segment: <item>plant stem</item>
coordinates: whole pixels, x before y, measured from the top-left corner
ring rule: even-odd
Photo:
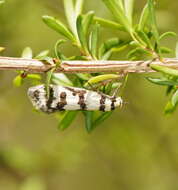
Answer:
[[[108,73],[112,72],[133,73],[144,73],[153,72],[155,71],[151,69],[150,64],[153,65],[157,65],[164,66],[175,69],[178,69],[178,59],[174,58],[165,58],[163,62],[159,60],[145,61],[92,61],[80,61],[82,60],[74,61],[61,61],[61,62],[60,66],[53,72],[72,73],[90,73],[103,72]],[[41,61],[34,59],[12,58],[14,57],[0,57],[0,70],[23,70],[28,72],[29,73],[41,73],[46,72],[55,67],[55,60],[54,62],[50,64],[45,62],[46,61]]]

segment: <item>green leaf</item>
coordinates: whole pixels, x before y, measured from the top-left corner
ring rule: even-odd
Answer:
[[[143,31],[145,27],[149,20],[149,13],[148,4],[146,4],[145,7],[144,7],[142,12],[141,15],[138,26],[138,30]]]
[[[53,17],[45,15],[45,16],[42,17],[44,22],[45,22],[45,24],[60,34],[64,36],[73,42],[76,42],[76,40],[74,36],[69,30],[62,22],[57,19],[56,19]]]
[[[89,59],[85,56],[73,56],[71,57],[66,58],[69,60],[83,60],[87,61]]]
[[[54,61],[52,57],[47,56],[42,59],[43,63],[49,65],[49,64],[52,65],[54,64]]]
[[[76,15],[74,7],[74,3],[73,0],[63,0],[65,12],[65,16],[66,15],[69,26],[74,35],[75,35],[76,39],[78,39],[77,31],[76,26],[76,20],[78,15]]]
[[[99,58],[101,59],[105,53],[114,47],[118,46],[120,44],[120,40],[117,38],[112,38],[106,41],[102,44],[101,45],[99,49]]]
[[[163,40],[162,39],[169,36],[176,37],[178,35],[174,32],[169,31],[164,33],[159,37],[159,40]]]
[[[132,41],[128,44],[134,47],[140,47],[140,44],[139,43],[135,41]]]
[[[165,47],[160,47],[160,50],[162,54],[168,54],[172,53],[172,49]]]
[[[84,73],[86,74],[82,73],[76,73],[76,76],[80,79],[84,81],[90,80],[88,79],[92,76],[90,74]]]
[[[120,8],[124,11],[123,0],[115,0],[115,2],[117,2]]]
[[[97,48],[98,50],[97,46],[98,44],[99,30],[100,26],[99,24],[95,24],[93,27],[93,31],[92,29],[90,36],[89,49],[91,54],[94,59],[97,59]]]
[[[46,87],[45,85],[46,89],[47,98],[49,98],[49,94],[50,96],[49,91],[50,93],[49,89],[52,77],[52,75],[54,71],[56,68],[52,68],[51,70],[47,72],[46,83]]]
[[[171,101],[171,102],[173,106],[177,106],[178,102],[178,89],[173,95]]]
[[[65,40],[61,39],[57,41],[54,48],[55,52],[55,56],[60,60],[67,60],[67,59],[59,50],[59,46],[67,41]]]
[[[36,57],[35,55],[35,59],[42,60],[46,57],[48,56],[49,52],[49,50],[43,50],[45,51],[41,51]]]
[[[152,30],[153,35],[155,39],[157,45],[158,53],[160,53],[159,50],[159,34],[157,26],[155,13],[154,4],[154,0],[148,0],[148,4],[149,14],[150,23]]]
[[[93,11],[89,11],[86,15],[83,16],[82,26],[83,24],[82,28],[83,26],[83,32],[85,36],[86,36],[89,30],[89,28],[92,23],[94,16],[94,12]]]
[[[121,1],[113,0],[103,0],[103,1],[108,8],[115,17],[120,24],[121,22],[121,26],[122,24],[126,30],[130,33],[132,33],[132,28],[131,24],[126,16],[122,7],[122,5]]]
[[[14,86],[19,87],[23,84],[23,77],[22,79],[21,75],[19,75],[15,77],[13,81]]]
[[[125,5],[125,13],[130,23],[132,24],[133,9],[134,1],[134,0],[126,0],[124,1]]]
[[[177,107],[173,106],[171,101],[169,101],[166,105],[164,110],[165,114],[170,114],[174,112],[176,108]]]
[[[93,127],[92,123],[93,121],[93,116],[94,112],[92,111],[84,111],[83,113],[85,117],[85,127],[87,131],[87,132],[91,132]]]
[[[138,47],[139,48],[136,48],[130,51],[129,52],[127,55],[128,58],[130,59],[136,55],[139,54],[144,54],[142,53],[148,54],[148,52],[147,51],[143,49]]]
[[[174,86],[167,86],[166,93],[167,97],[174,89]]]
[[[138,36],[143,40],[147,47],[151,48],[149,49],[153,49],[153,48],[152,44],[150,40],[145,32],[138,30],[140,31],[137,31]]]
[[[113,50],[111,50],[107,51],[102,57],[101,60],[107,60],[111,58],[109,57],[111,57],[113,52],[111,51]]]
[[[85,0],[77,0],[75,6],[75,13],[77,18],[78,16],[78,14],[79,16],[82,12],[84,1]]]
[[[173,69],[163,66],[154,64],[150,64],[150,67],[154,70],[162,73],[168,75],[176,77],[178,77],[178,70]]]
[[[24,48],[24,49],[21,56],[22,58],[31,59],[33,56],[32,49],[29,47],[28,47]]]
[[[105,27],[112,29],[120,30],[121,31],[125,31],[125,28],[121,25],[116,22],[105,19],[98,17],[94,17],[94,20],[102,26]]]
[[[81,45],[83,48],[86,54],[87,52],[88,54],[88,45],[86,40],[86,36],[85,36],[82,23],[83,23],[83,16],[81,15],[79,15],[77,19],[77,29],[78,35]]]
[[[53,73],[52,78],[53,79],[51,79],[54,84],[66,86],[73,86],[73,84],[65,74],[61,73]]]
[[[100,46],[99,51],[99,58],[102,60],[108,60],[114,52],[118,52],[123,50],[127,47],[130,42],[126,41],[125,42],[118,40],[120,39],[114,38],[112,39],[110,39],[105,42]]]
[[[119,78],[119,75],[113,74],[103,74],[105,75],[100,75],[93,77],[87,81],[87,84],[86,82],[84,86],[86,87],[90,85],[98,83],[103,81],[117,79]]]
[[[107,119],[112,115],[113,111],[109,111],[111,112],[106,112],[101,114],[93,123],[93,130],[95,128]]]
[[[147,77],[146,79],[151,82],[158,85],[169,86],[171,86],[178,85],[178,82],[170,80],[167,80],[163,78],[164,79],[159,78],[155,78]]]
[[[41,75],[37,74],[28,74],[26,78],[36,80],[41,80],[42,79]]]
[[[58,125],[58,127],[60,130],[64,130],[68,128],[76,117],[79,112],[77,111],[67,111],[64,115],[62,119]]]

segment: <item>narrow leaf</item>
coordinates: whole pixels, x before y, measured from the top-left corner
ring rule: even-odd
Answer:
[[[120,40],[117,38],[113,38],[111,39],[110,39],[106,41],[102,44],[101,45],[99,49],[99,58],[101,59],[106,52],[108,51],[112,48],[118,46],[120,44]]]
[[[72,33],[69,30],[62,22],[58,20],[53,17],[49,16],[43,16],[43,18],[42,16],[43,20],[45,23],[46,24],[51,28],[60,34],[64,36],[73,42],[77,41],[76,40]]]
[[[134,0],[126,0],[124,1],[125,5],[125,13],[127,17],[131,24],[132,24],[132,20],[133,8]]]
[[[170,114],[174,112],[176,108],[172,103],[170,100],[166,105],[164,110],[165,114]]]
[[[41,80],[42,79],[41,75],[37,74],[28,74],[26,78],[36,80]]]
[[[15,77],[13,81],[14,86],[19,87],[23,84],[23,77],[22,79],[21,75],[19,75]]]
[[[170,36],[175,37],[178,35],[174,32],[168,31],[170,32],[166,32],[162,34],[159,38],[159,40],[161,40],[166,37]]]
[[[172,53],[172,49],[165,47],[161,46],[163,47],[160,47],[160,50],[162,54],[168,54]]]
[[[85,34],[84,35],[83,25],[82,27],[83,16],[81,15],[79,15],[77,19],[77,30],[80,42],[82,46],[86,53],[88,53],[88,47]]]
[[[66,86],[73,86],[72,81],[71,83],[71,79],[70,81],[69,79],[65,74],[61,73],[53,73],[52,78],[53,79],[51,79],[54,84]]]
[[[95,128],[107,119],[111,116],[113,112],[111,110],[110,112],[106,112],[101,114],[93,123],[93,130]]]
[[[130,51],[129,52],[127,55],[128,58],[130,59],[136,55],[139,54],[144,54],[142,53],[148,54],[148,52],[147,51],[143,49],[138,47],[139,48],[136,48]]]
[[[148,4],[146,4],[145,7],[144,7],[142,12],[141,15],[138,26],[138,30],[143,31],[145,27],[149,20],[148,17],[149,19],[149,13]]]
[[[94,20],[100,24],[101,26],[106,27],[112,29],[120,30],[121,31],[125,31],[125,28],[121,25],[116,22],[105,19],[98,17],[94,17]]]
[[[151,22],[151,24],[150,22],[151,26],[153,34],[153,35],[155,39],[157,46],[158,53],[160,53],[159,50],[159,34],[156,21],[155,11],[154,4],[154,0],[148,0],[149,17]]]
[[[121,3],[121,1],[111,0],[103,0],[103,1],[108,8],[115,17],[120,24],[121,22],[121,26],[122,24],[126,30],[130,33],[132,32],[132,28],[131,24],[130,24],[128,19],[125,15],[124,11],[120,5]]]
[[[167,86],[166,93],[167,97],[174,89],[174,86]]]
[[[97,48],[98,50],[97,46],[98,44],[99,30],[100,25],[99,24],[95,24],[93,27],[93,31],[92,29],[90,37],[89,49],[91,54],[93,58],[97,59]]]
[[[44,58],[48,56],[49,52],[49,50],[43,50],[45,51],[41,51],[36,57],[35,55],[35,59],[43,60]]]
[[[171,101],[172,105],[175,106],[178,104],[178,89],[173,95]]]
[[[87,61],[89,59],[85,56],[73,56],[69,57],[66,59],[71,60],[83,60]]]
[[[124,11],[123,0],[114,0],[117,1],[118,4],[120,8]]]
[[[158,85],[169,86],[171,86],[178,85],[178,82],[164,79],[159,78],[155,78],[147,77],[146,79],[151,82]]]
[[[50,93],[49,95],[50,92],[49,89],[51,81],[52,75],[55,69],[54,67],[52,70],[51,68],[51,70],[47,72],[46,83],[46,87],[45,85],[46,89],[47,98],[49,98]]]
[[[113,50],[110,50],[106,52],[101,58],[101,60],[107,60],[111,58],[109,57],[111,57],[113,52],[111,51]]]
[[[85,117],[85,127],[87,131],[87,132],[91,132],[93,127],[92,123],[93,121],[93,116],[94,112],[92,111],[84,111],[83,113]]]
[[[91,77],[91,75],[87,73],[83,74],[85,73],[76,73],[76,75],[78,78],[84,80],[82,81],[86,81],[90,79],[89,78]]]
[[[176,77],[178,77],[178,70],[172,69],[164,66],[153,64],[151,64],[150,67],[154,70],[160,72],[164,74],[170,75]]]
[[[110,39],[105,42],[100,46],[99,51],[99,58],[102,60],[108,60],[114,52],[118,52],[123,50],[127,47],[130,42],[128,41],[123,42],[116,38],[112,38],[114,39]]]
[[[94,77],[93,77],[89,80],[88,80],[87,84],[86,82],[84,86],[86,87],[90,85],[91,83],[91,85],[94,84],[104,81],[109,80],[118,79],[119,77],[119,75],[113,74],[103,74],[105,75],[101,75]]]
[[[58,125],[58,127],[60,130],[64,130],[68,128],[76,117],[79,112],[77,111],[67,111],[62,119]]]
[[[80,15],[82,12],[84,1],[85,0],[77,0],[75,6],[75,10],[76,16],[77,18],[79,14]]]
[[[89,30],[89,28],[92,23],[94,16],[94,12],[92,11],[89,11],[85,16],[84,14],[82,23],[83,25],[83,29],[84,35],[88,35],[87,34]]]
[[[77,40],[77,33],[76,24],[76,20],[77,16],[75,12],[73,0],[63,0],[65,12],[65,14],[67,18],[67,20],[71,30],[75,36]]]
[[[54,48],[55,54],[56,57],[60,60],[66,60],[67,59],[59,50],[59,46],[67,41],[65,40],[61,39],[57,41]]]
[[[22,58],[31,59],[33,56],[32,49],[30,47],[26,47],[23,51],[21,56]]]
[[[137,32],[138,36],[144,41],[145,44],[146,42],[147,47],[150,47],[148,48],[153,49],[152,43],[151,42],[146,33],[140,30],[138,31]]]

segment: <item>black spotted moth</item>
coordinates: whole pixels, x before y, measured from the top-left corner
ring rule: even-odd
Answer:
[[[119,97],[114,97],[110,96],[94,91],[73,87],[67,87],[56,85],[50,85],[49,88],[49,96],[47,99],[46,88],[45,90],[45,85],[37,85],[39,86],[30,87],[28,91],[28,95],[34,107],[38,110],[40,110],[46,113],[52,113],[56,111],[73,110],[85,110],[92,111],[99,110],[104,112],[107,111],[111,111],[115,109],[115,107],[121,107],[123,102],[121,98]]]

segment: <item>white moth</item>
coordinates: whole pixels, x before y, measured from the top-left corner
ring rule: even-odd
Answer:
[[[45,85],[37,85],[39,86],[30,87],[28,91],[28,95],[34,107],[38,110],[40,110],[47,113],[52,113],[56,111],[73,110],[88,110],[92,111],[99,110],[104,112],[106,111],[110,111],[115,109],[115,107],[121,107],[123,102],[121,98],[119,97],[113,97],[94,91],[88,90],[81,88],[71,87],[67,87],[56,85],[50,85],[49,90],[49,98],[47,98],[45,87]]]

